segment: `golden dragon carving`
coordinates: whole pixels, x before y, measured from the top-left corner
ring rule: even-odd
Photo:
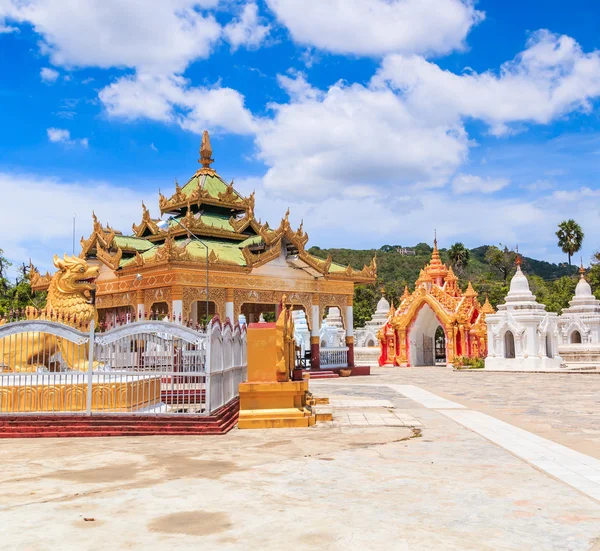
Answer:
[[[82,331],[89,330],[91,321],[97,322],[97,311],[93,300],[96,288],[95,281],[99,274],[99,267],[91,266],[83,259],[73,256],[69,257],[65,254],[64,259],[54,256],[54,265],[58,270],[52,278],[49,285],[46,309],[40,310],[31,307],[27,309],[27,319],[55,321],[74,327]],[[34,371],[41,366],[52,368],[52,359],[60,352],[63,364],[72,369],[84,371],[88,369],[87,345],[79,345],[50,334],[31,332],[11,336],[0,339],[0,364],[5,371]]]

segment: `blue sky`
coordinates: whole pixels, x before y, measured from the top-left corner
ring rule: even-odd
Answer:
[[[0,0],[0,236],[0,246],[15,264],[31,257],[40,266],[49,267],[53,253],[70,252],[72,217],[77,215],[77,239],[90,233],[92,208],[102,221],[126,232],[140,220],[142,199],[156,215],[158,189],[169,194],[176,179],[184,183],[196,170],[201,130],[210,130],[217,170],[245,193],[257,190],[257,215],[276,225],[289,205],[294,224],[303,219],[313,245],[363,248],[430,241],[436,228],[442,247],[459,240],[470,246],[500,242],[518,246],[526,255],[563,262],[554,234],[557,222],[575,217],[586,233],[583,255],[586,264],[598,246],[600,191],[596,177],[600,151],[598,100],[600,93],[600,5],[590,0],[548,1],[483,0],[271,0],[248,2],[232,0],[87,0]]]

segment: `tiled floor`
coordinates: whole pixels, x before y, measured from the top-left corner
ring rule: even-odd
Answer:
[[[421,423],[412,415],[393,410],[391,411],[381,408],[374,408],[370,411],[362,411],[354,409],[350,412],[342,410],[338,410],[334,408],[334,422],[340,425],[365,426],[421,427]]]
[[[568,484],[600,502],[600,460],[591,457],[480,412],[466,409],[461,405],[437,396],[412,385],[385,385],[427,408],[437,410],[444,415],[496,444],[552,476]]]

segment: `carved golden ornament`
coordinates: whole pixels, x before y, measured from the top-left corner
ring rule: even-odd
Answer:
[[[489,299],[486,295],[486,299],[484,305],[482,306],[481,313],[486,315],[489,314],[495,314],[496,312],[493,307],[489,301]]]
[[[254,268],[261,266],[269,262],[278,258],[280,254],[280,248],[279,243],[275,245],[271,246],[271,248],[261,253],[255,254],[251,252],[249,247],[243,247],[242,252],[247,266]]]
[[[142,207],[143,211],[141,223],[139,225],[133,224],[132,227],[134,233],[136,237],[141,237],[147,228],[153,235],[159,234],[160,230],[156,222],[158,221],[151,218],[150,213],[142,200]]]
[[[30,282],[32,290],[39,291],[47,289],[52,279],[52,276],[48,271],[43,277],[39,272],[33,265],[30,260]]]
[[[478,296],[477,292],[473,289],[471,282],[469,280],[468,285],[468,286],[464,294],[465,297],[470,298],[474,298]]]
[[[135,256],[135,265],[139,267],[143,267],[145,264],[145,260],[143,256],[139,254],[140,253],[136,251]]]
[[[239,194],[235,191],[234,186],[234,181],[232,180],[230,184],[227,186],[225,191],[218,194],[218,198],[225,203],[236,203],[242,200]]]
[[[156,262],[185,261],[190,261],[191,257],[189,252],[184,245],[178,246],[172,237],[168,237],[165,241],[164,244],[157,249],[155,255],[151,261]]]
[[[119,266],[122,256],[123,252],[119,247],[116,253],[112,254],[99,247],[96,250],[96,257],[101,261],[107,266],[113,270],[117,270]]]

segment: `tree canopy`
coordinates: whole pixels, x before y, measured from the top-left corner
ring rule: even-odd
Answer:
[[[571,266],[571,259],[573,255],[581,249],[582,243],[584,238],[584,234],[580,226],[573,219],[569,219],[560,223],[556,235],[558,239],[558,245],[564,253],[568,254],[568,262]]]

